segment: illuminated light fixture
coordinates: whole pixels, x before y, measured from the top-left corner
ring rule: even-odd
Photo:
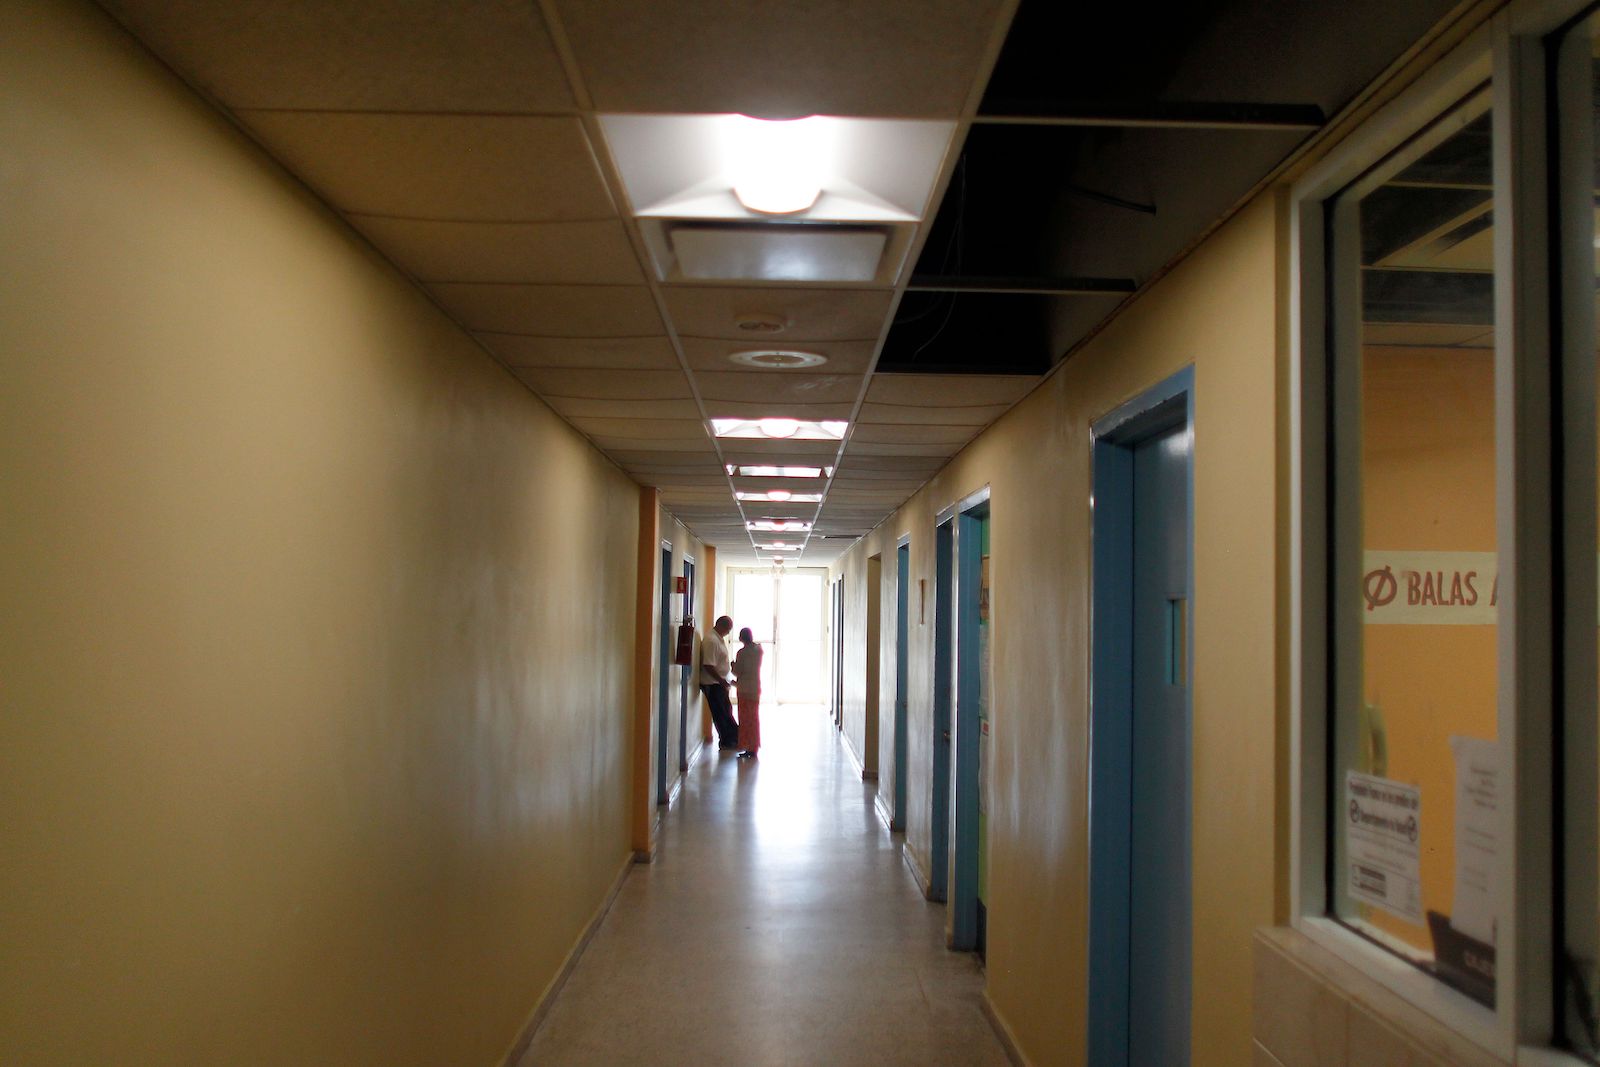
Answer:
[[[831,468],[809,466],[742,465],[726,464],[727,473],[732,476],[751,477],[817,478],[822,476],[825,470],[831,472]]]
[[[780,520],[764,519],[747,523],[747,529],[751,531],[772,532],[808,532],[813,524],[802,520]]]
[[[739,491],[734,494],[740,502],[776,502],[799,503],[819,503],[822,499],[822,493],[792,493],[786,490],[773,490],[760,492],[749,492]]]
[[[796,369],[818,366],[828,361],[827,357],[818,353],[784,349],[761,349],[741,351],[732,353],[727,357],[730,361],[743,365],[766,369]]]
[[[789,215],[810,209],[821,195],[825,175],[832,169],[827,156],[831,142],[824,119],[817,116],[785,120],[764,120],[742,115],[729,115],[724,120],[723,138],[727,169],[735,196],[746,209],[763,214]]]
[[[841,420],[808,421],[783,418],[744,419],[730,418],[712,418],[711,424],[714,435],[719,438],[751,438],[836,441],[842,439],[849,425],[847,421]]]
[[[759,549],[771,551],[775,550],[780,551],[800,547],[783,541],[774,541],[769,543],[758,543],[756,547]]]

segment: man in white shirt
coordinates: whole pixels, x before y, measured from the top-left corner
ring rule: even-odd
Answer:
[[[713,628],[705,634],[701,642],[699,675],[700,689],[707,699],[721,749],[736,749],[738,741],[738,728],[732,712],[727,679],[731,671],[731,663],[725,640],[733,625],[731,617],[723,616],[716,620]]]

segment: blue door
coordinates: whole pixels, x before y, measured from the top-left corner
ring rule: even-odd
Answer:
[[[932,776],[930,806],[930,843],[929,898],[938,902],[948,899],[948,883],[952,744],[953,610],[953,521],[946,521],[937,526],[935,535],[934,664],[932,751]]]
[[[988,610],[987,598],[988,504],[984,501],[959,514],[956,519],[954,613],[955,660],[953,714],[954,806],[952,882],[950,889],[949,946],[955,950],[984,952],[985,915],[982,903],[986,879],[984,814],[980,797],[982,736],[987,724]]]
[[[909,544],[900,544],[897,550],[896,643],[896,688],[894,709],[893,774],[893,809],[891,829],[903,832],[906,824],[908,757],[908,646]]]
[[[1182,1067],[1189,1062],[1191,983],[1191,894],[1190,617],[1192,537],[1192,375],[1187,371],[1095,424],[1093,667],[1090,751],[1090,907],[1089,1062],[1106,1067]]]
[[[673,658],[675,631],[671,612],[672,582],[672,549],[664,544],[661,551],[659,659],[657,703],[657,735],[656,760],[657,804],[668,804],[668,715],[670,670]]]
[[[1134,449],[1133,684],[1129,930],[1130,1066],[1179,1065],[1188,1063],[1190,958],[1190,771],[1188,701],[1188,433],[1179,427],[1141,443]]]
[[[679,737],[680,742],[679,759],[679,771],[688,771],[687,740],[689,735],[688,712],[690,705],[691,679],[698,666],[692,664],[681,667],[681,679]],[[683,570],[687,591],[684,595],[684,618],[688,619],[694,616],[695,566],[692,560],[684,559]]]

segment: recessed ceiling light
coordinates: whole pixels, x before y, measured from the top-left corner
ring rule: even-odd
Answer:
[[[824,177],[833,168],[827,151],[831,143],[824,120],[816,116],[786,120],[762,120],[743,115],[730,115],[724,119],[723,142],[734,195],[745,208],[763,214],[787,215],[807,210],[814,205],[822,192]]]
[[[817,366],[827,362],[827,357],[817,353],[792,350],[761,349],[736,352],[729,355],[730,361],[744,365],[767,369],[794,369]]]
[[[758,543],[756,547],[763,550],[785,550],[800,547],[795,545],[782,541],[774,541],[769,543]]]
[[[817,478],[823,475],[824,470],[832,469],[814,466],[739,465],[728,464],[726,468],[728,474],[743,477]]]
[[[785,501],[791,499],[793,494],[789,490],[775,489],[767,491],[766,496],[769,500]]]
[[[773,417],[760,419],[714,418],[710,420],[714,435],[720,438],[775,438],[801,440],[841,440],[849,424],[843,420],[810,421]]]
[[[812,523],[802,520],[783,520],[763,519],[747,523],[747,529],[751,531],[774,532],[805,532],[811,529]]]

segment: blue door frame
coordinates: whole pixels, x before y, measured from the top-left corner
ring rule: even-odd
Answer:
[[[1189,834],[1192,716],[1192,641],[1187,632],[1193,601],[1193,474],[1191,445],[1194,420],[1193,368],[1187,368],[1093,423],[1092,643],[1090,739],[1090,798],[1088,1062],[1106,1067],[1137,1067],[1161,1021],[1147,1015],[1177,1007],[1184,1018],[1167,1028],[1160,1062],[1178,1067],[1186,1064],[1191,964],[1187,910],[1180,928],[1153,934],[1165,947],[1161,960],[1135,960],[1149,907],[1135,893],[1139,850],[1168,854],[1166,883],[1157,890],[1185,907],[1190,897],[1191,860]],[[1182,716],[1181,782],[1164,781],[1168,805],[1177,796],[1182,809],[1169,819],[1162,842],[1135,841],[1140,790],[1134,753],[1145,743],[1136,723],[1135,648],[1146,635],[1135,628],[1135,559],[1149,547],[1136,539],[1136,449],[1174,432],[1182,434],[1186,484],[1183,514],[1185,596],[1176,605],[1168,648],[1183,650],[1169,668]],[[1153,996],[1139,975],[1159,967],[1160,997]]]
[[[954,652],[952,645],[954,520],[949,517],[939,522],[935,530],[934,663],[931,797],[930,802],[930,862],[928,896],[930,900],[945,901],[948,896],[950,801],[953,726],[951,713]]]
[[[949,947],[957,951],[978,949],[979,815],[979,722],[981,677],[979,659],[979,602],[982,547],[979,529],[982,517],[988,514],[988,488],[984,488],[955,506],[953,615],[955,652],[952,678],[954,787],[953,792],[953,858],[950,890]]]
[[[668,716],[670,673],[673,657],[674,628],[671,612],[671,601],[673,585],[672,564],[672,548],[664,543],[661,548],[659,660],[657,704],[657,737],[656,754],[657,804],[662,805],[669,803],[668,776]]]
[[[891,830],[903,832],[906,826],[908,758],[908,620],[910,546],[907,540],[898,544],[896,556],[897,579],[896,614],[896,685],[894,709],[893,770],[893,806]]]

